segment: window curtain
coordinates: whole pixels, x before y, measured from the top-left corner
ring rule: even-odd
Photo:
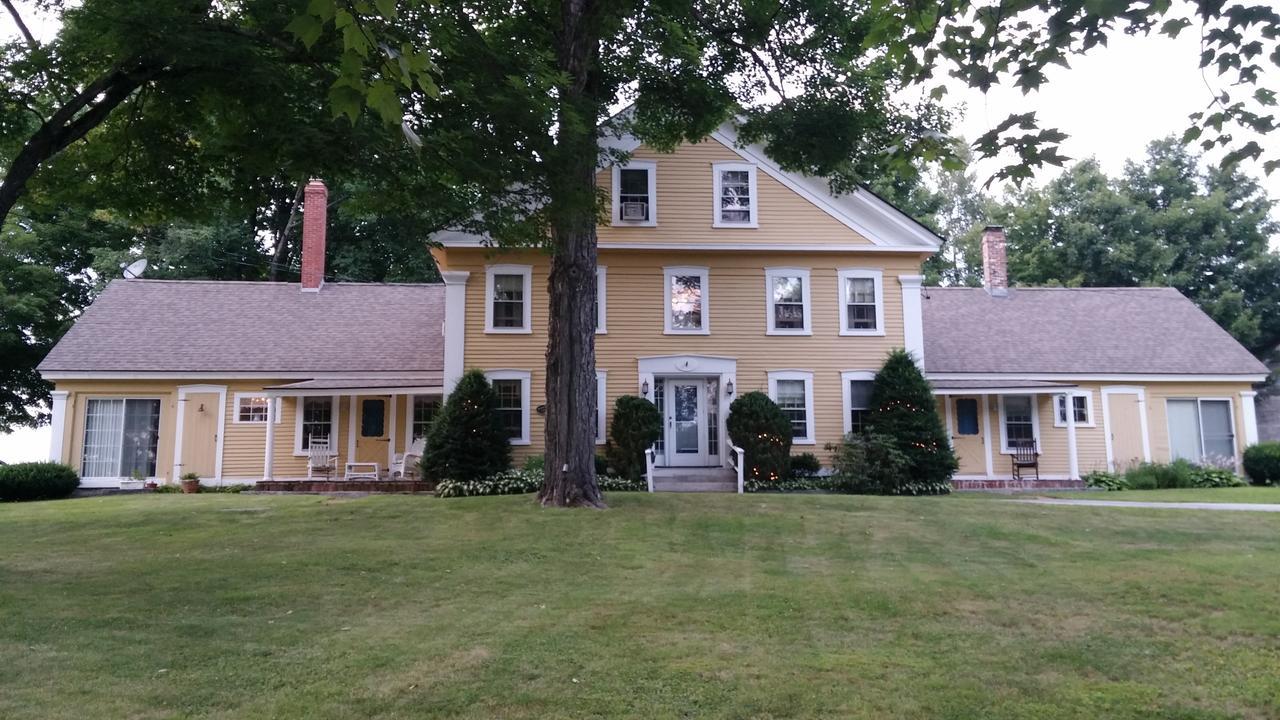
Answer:
[[[1235,454],[1235,439],[1232,430],[1231,405],[1227,400],[1200,400],[1200,410],[1204,459],[1233,459]]]
[[[86,419],[82,471],[83,477],[119,477],[121,453],[121,438],[124,420],[124,399],[89,399],[86,406]]]
[[[1168,400],[1167,408],[1171,455],[1173,459],[1183,459],[1193,462],[1199,462],[1201,455],[1198,403],[1194,400]]]

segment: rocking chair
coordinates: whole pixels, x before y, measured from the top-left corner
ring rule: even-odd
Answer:
[[[1035,440],[1028,440],[1010,441],[1012,468],[1012,476],[1015,481],[1021,481],[1025,471],[1031,470],[1037,483],[1040,479],[1038,468],[1038,453]]]

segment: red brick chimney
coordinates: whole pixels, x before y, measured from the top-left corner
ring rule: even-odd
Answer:
[[[320,179],[313,179],[306,185],[304,193],[301,272],[301,291],[318,292],[324,282],[327,214],[327,188]]]
[[[990,225],[984,229],[982,237],[982,253],[984,273],[984,286],[990,295],[998,297],[1007,296],[1008,292],[1008,276],[1005,232],[1001,226]]]

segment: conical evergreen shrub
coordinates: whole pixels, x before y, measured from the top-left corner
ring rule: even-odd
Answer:
[[[950,480],[958,465],[938,410],[937,401],[930,386],[909,353],[903,350],[894,350],[874,378],[866,427],[868,433],[890,438],[907,462],[898,483],[884,485],[883,491],[890,494],[941,494],[950,492]]]
[[[467,481],[485,478],[509,469],[511,461],[511,447],[497,410],[497,398],[485,376],[480,370],[471,370],[464,374],[428,430],[426,447],[421,464],[422,478],[434,482],[445,480]]]
[[[767,394],[757,391],[743,394],[732,402],[726,426],[731,442],[744,449],[745,463],[744,475],[746,479],[770,482],[777,482],[787,477],[792,441],[792,426],[785,414]]]

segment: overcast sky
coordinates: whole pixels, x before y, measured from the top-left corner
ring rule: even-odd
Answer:
[[[1095,156],[1109,173],[1120,172],[1126,160],[1140,158],[1148,141],[1184,130],[1189,113],[1205,108],[1211,96],[1198,67],[1198,33],[1187,31],[1177,41],[1160,36],[1142,37],[1114,36],[1108,47],[1095,49],[1087,56],[1075,58],[1071,69],[1052,68],[1047,86],[1028,97],[1015,90],[996,89],[987,95],[955,85],[950,98],[966,105],[966,113],[957,130],[971,141],[1011,114],[1035,109],[1043,127],[1057,127],[1071,136],[1063,145],[1063,153],[1075,159]],[[45,458],[49,445],[47,429],[0,435],[0,459],[9,462]],[[1271,197],[1280,199],[1280,172],[1263,180]],[[6,13],[0,20],[0,36],[8,38],[17,34]],[[1280,74],[1272,67],[1261,84],[1274,88],[1280,87]],[[1261,138],[1262,146],[1275,154],[1280,137]],[[989,162],[975,168],[983,181],[997,166]],[[53,32],[53,26],[36,24],[35,32],[48,38]],[[1058,171],[1047,168],[1036,177],[1041,182]],[[1260,166],[1246,166],[1246,170],[1261,177]],[[1208,82],[1218,83],[1211,74]]]

